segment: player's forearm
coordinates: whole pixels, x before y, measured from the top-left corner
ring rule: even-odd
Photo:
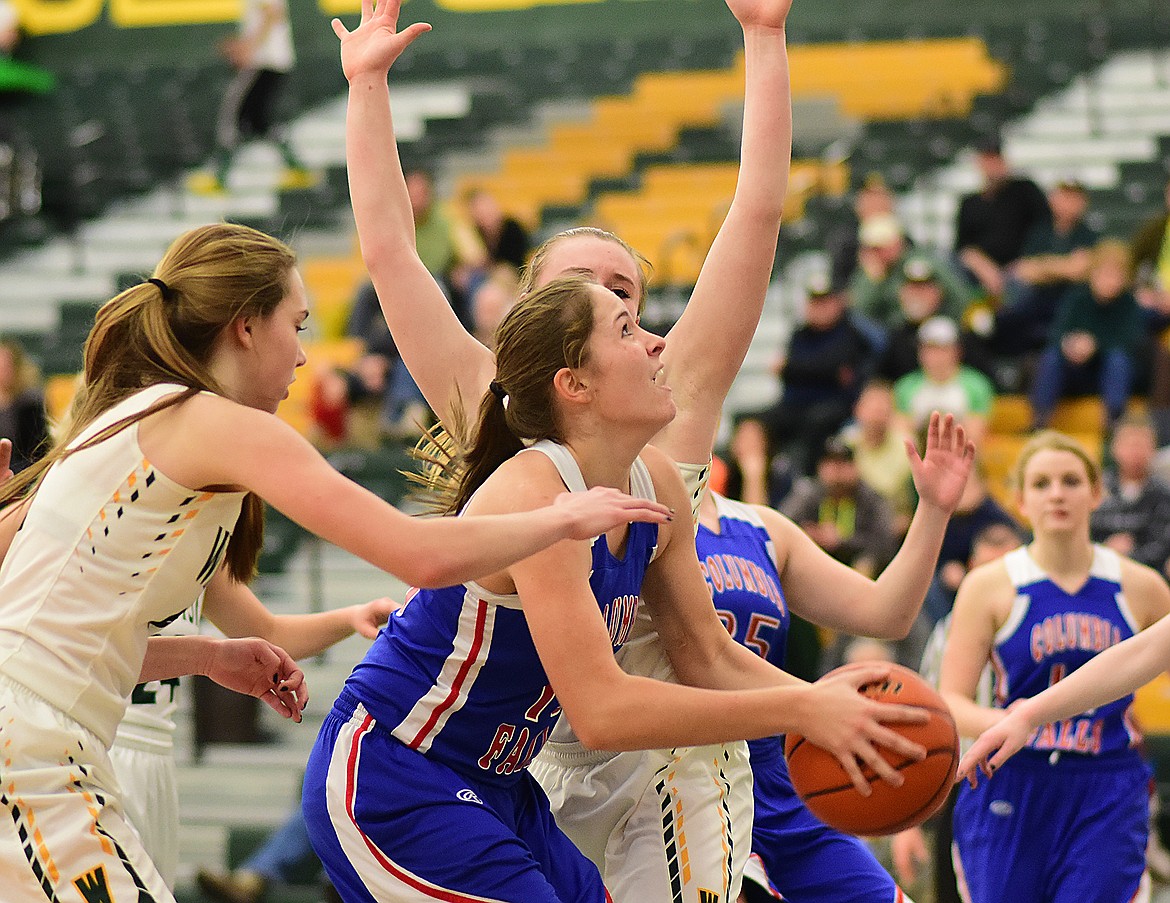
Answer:
[[[139,675],[138,684],[156,680],[162,680],[194,674],[207,674],[214,652],[215,644],[222,641],[212,637],[198,636],[179,637],[151,637],[148,642],[147,650]]]
[[[262,638],[284,649],[292,658],[297,660],[318,654],[355,633],[352,606],[321,612],[293,615],[274,616],[271,633],[261,634]]]
[[[397,252],[413,254],[415,233],[413,215],[397,148],[390,103],[389,88],[384,74],[367,73],[354,77],[350,82],[346,129],[346,154],[352,206],[363,252],[368,262],[382,254]]]
[[[920,502],[911,521],[905,539],[890,563],[875,580],[875,592],[863,609],[866,613],[866,623],[860,631],[872,636],[890,639],[901,639],[908,633],[917,617],[933,576],[949,515],[937,507]]]

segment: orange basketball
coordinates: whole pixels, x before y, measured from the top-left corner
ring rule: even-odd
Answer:
[[[793,786],[808,808],[827,824],[847,833],[862,835],[892,834],[922,822],[941,806],[953,785],[960,753],[956,725],[943,699],[915,671],[893,664],[888,679],[861,687],[860,692],[874,700],[921,707],[930,711],[930,719],[924,724],[891,724],[887,725],[927,749],[927,757],[919,762],[878,746],[880,754],[905,777],[901,787],[892,787],[864,764],[861,768],[873,791],[869,797],[862,797],[835,757],[798,734],[787,735],[785,750]],[[861,665],[846,665],[831,674],[852,670]]]

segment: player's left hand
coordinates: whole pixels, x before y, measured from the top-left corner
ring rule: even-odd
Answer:
[[[377,635],[380,627],[386,623],[391,614],[403,607],[403,604],[389,597],[384,597],[359,605],[353,606],[351,610],[353,624],[355,632],[368,639],[374,639]]]
[[[951,413],[943,415],[936,411],[931,414],[927,432],[925,455],[920,457],[912,441],[908,438],[905,442],[915,487],[921,503],[937,506],[948,514],[953,513],[961,497],[974,461],[975,445],[967,437],[964,428]]]
[[[279,714],[300,723],[304,707],[308,699],[308,692],[303,672],[283,649],[263,639],[253,637],[249,638],[218,640],[205,675],[228,689],[258,698]]]
[[[792,5],[792,0],[726,0],[727,5],[742,27],[746,28],[753,26],[772,28],[783,28],[788,14]]]

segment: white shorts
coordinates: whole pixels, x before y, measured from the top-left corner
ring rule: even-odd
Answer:
[[[144,746],[137,746],[118,736],[109,752],[122,792],[122,801],[126,816],[139,833],[144,848],[168,886],[174,888],[179,857],[178,829],[179,805],[177,770],[172,750],[149,749]]]
[[[123,813],[117,780],[103,743],[87,729],[19,684],[0,677],[0,807],[0,869],[5,903],[43,903],[47,900],[137,900],[147,895],[157,903],[174,903],[174,897],[146,853],[137,833]]]
[[[613,754],[584,752],[578,744],[549,743],[528,769],[547,792],[558,825],[601,872],[607,889],[616,903],[736,903],[751,843],[753,787],[746,743]]]

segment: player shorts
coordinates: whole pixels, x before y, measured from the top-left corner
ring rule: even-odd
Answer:
[[[0,676],[0,807],[0,869],[5,903],[44,903],[48,900],[150,900],[154,903],[175,903],[173,897],[123,811],[116,777],[104,745],[93,733],[21,685]]]
[[[405,746],[375,722],[345,690],[325,720],[308,763],[303,794],[303,806],[310,839],[336,889],[347,903],[378,901],[446,901],[452,903],[602,903],[609,900],[597,869],[577,851],[555,824],[542,790],[526,772],[507,785],[472,779]]]
[[[736,903],[750,848],[752,813],[752,783],[746,743],[613,754],[591,752],[576,744],[549,743],[528,769],[547,792],[558,824],[582,852],[598,866],[615,903]]]
[[[143,846],[168,886],[173,888],[176,879],[179,857],[178,823],[179,819],[179,803],[177,770],[172,749],[161,750],[135,744],[119,735],[109,752],[122,792],[122,802],[126,816],[139,833]]]
[[[862,840],[828,827],[809,811],[793,789],[781,747],[764,759],[753,752],[752,766],[755,785],[755,809],[751,852],[771,883],[784,899],[801,903],[908,903],[899,888]],[[753,879],[767,890],[771,886],[758,880],[759,870],[752,870]]]
[[[961,892],[968,903],[997,903],[1008,900],[1060,903],[1067,901],[1129,901],[1137,899],[1143,880],[1148,830],[1150,768],[1134,753],[1091,759],[1069,755],[1054,757],[1024,750],[1006,762],[990,780],[982,779],[977,788],[961,785],[954,813],[954,862]]]

